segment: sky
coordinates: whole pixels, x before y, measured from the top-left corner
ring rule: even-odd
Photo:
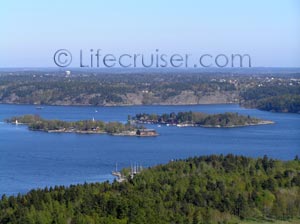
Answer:
[[[219,0],[202,1],[198,0],[151,0],[147,1],[135,0],[113,0],[109,1],[95,0],[76,1],[72,0],[28,0],[24,1],[10,0],[2,0],[0,8],[0,68],[15,67],[56,67],[53,61],[53,55],[59,49],[67,49],[72,53],[75,63],[71,66],[78,67],[79,53],[80,49],[87,53],[90,49],[100,49],[105,53],[121,54],[126,53],[139,53],[148,54],[153,53],[156,49],[167,54],[177,53],[197,55],[208,54],[214,55],[223,54],[229,55],[237,53],[251,55],[252,67],[300,67],[300,0],[229,0],[225,1]]]

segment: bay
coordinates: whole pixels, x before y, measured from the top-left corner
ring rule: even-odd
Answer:
[[[128,167],[132,164],[137,163],[145,167],[166,163],[171,160],[203,155],[231,153],[253,157],[261,157],[265,155],[276,159],[289,160],[300,154],[300,114],[275,113],[243,108],[238,105],[199,105],[177,106],[139,106],[117,107],[91,107],[69,106],[45,106],[39,110],[33,105],[9,105],[1,104],[0,109],[0,194],[14,195],[18,193],[25,193],[34,188],[43,188],[47,186],[66,185],[88,182],[113,181],[111,173],[117,162],[119,168]],[[149,127],[156,129],[160,136],[143,138],[134,137],[87,134],[49,133],[29,131],[26,126],[6,124],[2,120],[14,116],[28,114],[36,114],[48,119],[57,119],[72,121],[93,118],[106,121],[117,121],[126,122],[128,114],[133,116],[137,113],[156,113],[160,114],[181,111],[197,111],[207,113],[237,112],[243,114],[274,121],[276,124],[235,128],[203,128],[187,127],[183,128],[149,125]]]

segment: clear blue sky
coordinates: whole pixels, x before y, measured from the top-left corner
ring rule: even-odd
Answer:
[[[72,0],[28,0],[24,1],[10,0],[2,0],[0,8],[0,67],[34,67],[55,66],[52,57],[56,49],[65,48],[72,52],[81,49],[100,48],[107,53],[133,53],[137,52],[150,53],[158,49],[163,52],[170,53],[174,52],[187,53],[198,55],[206,53],[214,54],[223,53],[247,53],[251,55],[254,66],[273,67],[300,67],[300,0],[226,0],[209,0],[205,1],[195,0],[151,0],[147,1],[135,0],[113,0],[109,1],[95,0],[76,1]]]

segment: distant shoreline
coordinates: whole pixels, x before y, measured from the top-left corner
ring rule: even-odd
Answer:
[[[191,106],[210,105],[237,105],[243,108],[247,108],[249,107],[245,107],[236,102],[224,103],[203,103],[179,104],[165,104],[163,103],[159,104],[153,103],[155,104],[105,104],[101,105],[83,104],[34,104],[14,103],[0,102],[0,105],[15,105],[41,107],[53,106],[58,107],[62,107],[66,106],[71,107],[123,107],[142,106],[187,106]],[[251,109],[257,109],[255,108],[248,108]]]
[[[0,104],[27,105],[33,105],[37,107],[49,105],[54,106],[83,106],[100,107],[151,106],[175,106],[208,105],[225,104],[223,105],[237,104],[243,107],[254,108],[266,111],[274,111],[282,113],[290,112],[295,113],[300,113],[300,77],[298,73],[278,73],[270,71],[264,74],[257,73],[244,75],[239,72],[235,74],[231,73],[183,72],[168,72],[165,74],[161,72],[145,74],[143,73],[116,73],[110,76],[106,74],[94,72],[88,73],[80,73],[76,72],[72,73],[64,71],[60,71],[46,73],[42,71],[36,72],[20,71],[22,72],[0,73]]]

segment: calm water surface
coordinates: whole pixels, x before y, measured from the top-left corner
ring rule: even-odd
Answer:
[[[240,154],[253,157],[267,155],[271,157],[284,160],[293,159],[296,154],[300,154],[300,115],[265,112],[253,109],[242,108],[237,105],[208,105],[186,106],[141,106],[119,107],[90,107],[46,106],[41,110],[37,110],[35,106],[21,105],[0,105],[0,194],[9,194],[25,193],[33,188],[58,185],[68,185],[78,183],[112,180],[114,178],[110,174],[117,162],[120,168],[127,167],[132,163],[137,162],[146,167],[167,162],[173,159],[190,157],[190,156],[227,153]],[[59,134],[28,131],[24,126],[16,126],[4,123],[3,119],[17,115],[36,114],[49,119],[76,120],[93,118],[108,121],[126,121],[128,115],[134,115],[141,112],[158,113],[157,114],[192,110],[208,113],[235,112],[275,121],[277,124],[226,129],[198,128],[189,127],[185,128],[151,126],[159,132],[159,137],[145,138],[99,135]]]

